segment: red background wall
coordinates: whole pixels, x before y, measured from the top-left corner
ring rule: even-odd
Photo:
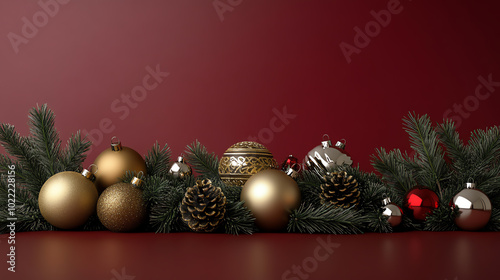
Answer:
[[[369,157],[378,147],[407,149],[409,144],[400,119],[410,111],[428,115],[439,123],[448,109],[454,110],[454,104],[464,106],[462,113],[451,112],[447,117],[459,118],[461,135],[468,136],[472,129],[499,125],[500,89],[497,85],[479,88],[479,98],[475,96],[479,76],[500,82],[500,46],[498,6],[494,1],[320,1],[250,1],[246,0],[186,1],[55,1],[43,0],[48,6],[49,16],[37,1],[0,1],[0,93],[0,121],[14,124],[22,134],[28,134],[27,113],[34,105],[46,103],[56,112],[58,129],[63,140],[80,128],[91,132],[96,141],[87,161],[89,165],[100,151],[108,147],[110,137],[117,135],[123,143],[144,154],[156,140],[171,145],[174,157],[181,153],[186,145],[197,139],[220,156],[231,144],[262,134],[260,142],[266,145],[280,162],[290,153],[301,158],[318,143],[325,132],[334,140],[347,138],[347,150],[363,169],[370,170]],[[130,106],[120,101],[122,94],[129,95],[135,86],[141,85],[148,65],[154,69],[158,64],[161,71],[171,73],[156,87]],[[339,45],[343,42],[355,46],[356,26],[364,30],[367,24],[373,37],[368,42],[358,38],[358,53],[351,54],[349,64]],[[388,10],[393,11],[390,21],[377,31],[371,11]],[[275,118],[275,111],[285,109],[295,117],[282,127],[280,121],[270,124]],[[108,123],[104,131],[98,125],[103,120]],[[129,106],[128,115],[120,111]],[[101,131],[102,139],[96,134]]]

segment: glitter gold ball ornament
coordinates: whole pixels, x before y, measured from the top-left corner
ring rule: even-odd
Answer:
[[[186,164],[182,156],[179,156],[177,162],[174,162],[169,170],[169,174],[170,174],[175,178],[182,179],[186,176],[188,176],[192,174],[192,170],[190,166]]]
[[[73,229],[85,224],[88,219],[95,211],[96,204],[98,199],[98,192],[93,182],[94,176],[91,172],[85,169],[81,174],[76,172],[68,171],[58,173],[49,178],[43,185],[39,193],[38,200],[39,208],[42,215],[49,223],[58,228],[65,229]]]
[[[276,168],[277,164],[271,153],[262,145],[258,143],[249,141],[243,141],[235,144],[228,148],[221,159],[220,162],[218,171],[222,181],[229,185],[243,186],[248,179],[249,178],[260,171],[268,169]]]
[[[106,188],[100,196],[97,205],[97,214],[99,219],[104,226],[111,231],[120,232],[132,231],[140,226],[145,220],[147,213],[146,205],[143,199],[143,193],[140,187],[142,185],[143,181],[136,177],[129,183],[121,182]]]
[[[304,161],[307,167],[312,170],[325,171],[332,171],[336,165],[341,165],[343,164],[352,165],[353,162],[350,156],[344,151],[345,147],[345,143],[338,141],[334,148],[327,134],[323,135],[323,140],[320,145],[311,150],[306,156]]]
[[[102,192],[107,187],[119,182],[121,178],[125,175],[127,171],[132,171],[137,174],[142,171],[145,175],[146,171],[146,165],[144,160],[141,155],[131,148],[122,146],[120,141],[112,141],[117,137],[113,137],[111,144],[111,147],[102,152],[95,160],[94,164],[98,166],[99,170],[96,174],[96,183],[98,190]]]
[[[283,171],[272,169],[260,171],[260,172],[250,177],[243,187],[241,193],[241,199],[245,205],[252,213],[255,218],[256,225],[261,229],[267,231],[279,231],[286,227],[289,221],[289,216],[292,210],[296,209],[299,205],[301,200],[300,190],[295,180],[286,175]]]
[[[475,183],[466,183],[466,188],[457,194],[453,199],[453,205],[459,209],[459,213],[455,219],[455,224],[463,230],[474,231],[483,228],[490,220],[492,209],[491,203],[488,197],[481,191],[475,188]]]
[[[388,218],[388,223],[392,226],[390,227],[395,227],[399,225],[402,221],[403,212],[400,207],[395,204],[391,202],[390,198],[385,198],[382,202],[383,206],[382,207],[382,215],[387,216]]]

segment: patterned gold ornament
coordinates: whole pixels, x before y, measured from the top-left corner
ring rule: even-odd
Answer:
[[[260,171],[260,172],[250,177],[243,187],[241,193],[240,199],[244,202],[245,206],[250,210],[255,218],[256,225],[261,229],[267,231],[278,231],[283,229],[288,224],[291,211],[295,209],[299,206],[301,200],[301,196],[299,188],[295,180],[286,175],[283,171],[274,169]]]
[[[137,174],[142,171],[146,175],[146,165],[144,160],[141,155],[134,150],[130,148],[122,146],[120,142],[113,142],[113,138],[112,140],[111,147],[107,149],[97,156],[94,163],[100,171],[96,173],[96,184],[100,193],[107,187],[119,182],[121,178],[125,175],[127,171],[132,171]]]
[[[96,204],[98,199],[98,192],[93,182],[94,176],[90,171],[84,170],[81,174],[76,172],[68,171],[58,173],[50,177],[43,185],[39,193],[38,200],[39,208],[42,215],[49,223],[58,228],[65,229],[73,229],[85,224],[88,219],[95,211]]]
[[[136,177],[129,183],[120,182],[105,189],[99,198],[97,205],[97,214],[102,224],[109,230],[117,232],[122,232],[131,231],[139,227],[145,220],[147,213],[146,205],[143,199],[143,193],[140,187],[142,185],[143,181]]]
[[[258,143],[249,141],[244,141],[235,144],[228,148],[221,159],[220,162],[218,171],[222,181],[229,185],[243,186],[248,179],[253,175],[263,170],[276,168],[277,164],[273,156],[266,147]]]

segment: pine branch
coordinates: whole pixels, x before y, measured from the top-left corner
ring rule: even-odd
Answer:
[[[376,150],[377,154],[372,156],[372,164],[376,171],[377,171],[382,175],[382,179],[389,187],[393,189],[398,196],[403,196],[415,185],[415,181],[413,177],[413,173],[407,169],[407,165],[403,164],[404,158],[400,150],[397,149],[388,153],[382,148]]]
[[[437,131],[438,135],[442,143],[446,150],[448,156],[452,162],[453,170],[458,174],[462,174],[470,172],[470,155],[466,147],[463,142],[460,138],[459,134],[456,130],[455,125],[450,119],[441,124],[437,126]],[[464,176],[468,177],[469,173]]]
[[[234,202],[226,204],[226,213],[223,221],[225,233],[234,235],[243,234],[251,234],[256,231],[255,225],[254,221],[255,219],[251,213],[247,208],[243,206],[244,202]]]
[[[323,205],[317,208],[307,205],[302,204],[297,210],[292,211],[288,225],[288,232],[305,233],[317,233],[340,234],[353,234],[362,233],[362,229],[365,223],[369,222],[368,218],[360,214],[360,212],[349,209],[335,208],[328,205]]]
[[[55,115],[47,106],[47,104],[44,104],[40,107],[38,107],[31,110],[29,115],[30,123],[30,131],[32,135],[31,142],[33,146],[33,152],[39,161],[39,162],[45,169],[48,176],[54,175],[60,168],[57,164],[61,162],[60,157],[60,148],[61,142],[58,133],[55,128]]]
[[[189,231],[189,229],[182,220],[179,208],[186,190],[186,186],[182,184],[178,185],[171,185],[166,188],[161,188],[161,195],[155,203],[151,203],[150,222],[150,227],[157,233],[166,233],[184,231]]]
[[[171,156],[171,150],[166,143],[162,149],[157,141],[145,156],[145,160],[147,169],[147,174],[150,176],[157,176],[155,175],[165,176],[168,172],[168,168]]]
[[[492,210],[492,214],[489,221],[487,225],[485,226],[484,231],[500,231],[500,210],[499,208],[495,208]]]
[[[421,181],[425,185],[434,190],[439,190],[440,196],[442,198],[442,189],[440,185],[440,181],[444,180],[448,172],[447,166],[444,157],[444,153],[441,147],[436,130],[432,127],[430,119],[427,115],[421,116],[409,113],[408,117],[403,118],[405,131],[409,134],[412,149],[417,153],[418,157],[417,157],[420,168],[416,173],[417,181]]]
[[[221,180],[218,172],[219,162],[218,157],[213,153],[209,153],[206,148],[197,140],[187,147],[186,153],[188,162],[193,168],[198,173],[202,174],[213,182],[217,182]]]
[[[57,172],[68,171],[78,171],[86,158],[86,154],[89,150],[92,144],[91,142],[81,136],[81,132],[78,130],[76,134],[72,134],[70,138],[68,139],[66,147],[62,150],[61,155],[61,169]]]
[[[454,221],[456,216],[458,213],[458,208],[451,209],[448,205],[443,205],[441,204],[438,208],[434,210],[431,214],[427,216],[424,225],[424,230],[431,231],[453,231],[458,230],[458,227],[456,226]]]
[[[391,226],[388,221],[388,217],[383,215],[381,210],[380,208],[376,210],[378,211],[372,211],[365,214],[369,221],[366,226],[366,230],[372,232],[386,233],[390,233],[393,232],[393,228]]]

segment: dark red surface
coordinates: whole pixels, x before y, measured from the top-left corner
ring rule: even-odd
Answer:
[[[500,256],[500,233],[452,232],[416,232],[385,234],[341,235],[275,234],[262,234],[235,236],[220,234],[200,234],[190,233],[160,234],[146,233],[124,234],[108,232],[31,232],[16,234],[16,273],[8,273],[5,261],[6,251],[5,235],[1,236],[1,279],[121,279],[114,274],[134,276],[138,279],[282,279],[284,273],[295,265],[305,266],[311,272],[301,271],[309,279],[460,279],[498,279],[498,268],[495,264]],[[327,251],[321,244],[332,244]],[[294,279],[291,274],[287,279]]]

